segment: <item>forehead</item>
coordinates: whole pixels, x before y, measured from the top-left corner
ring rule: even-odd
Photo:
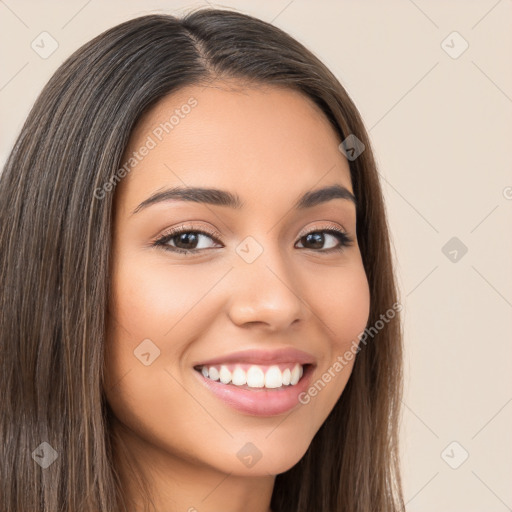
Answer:
[[[159,189],[171,186],[203,186],[234,190],[248,203],[265,198],[281,200],[284,194],[294,198],[306,190],[325,184],[339,183],[352,190],[348,161],[338,149],[340,138],[318,106],[308,97],[293,89],[273,86],[245,86],[235,83],[220,82],[207,85],[186,87],[163,98],[141,118],[134,130],[124,156],[124,163],[132,163],[130,172],[119,183],[117,192],[123,201],[132,204]]]

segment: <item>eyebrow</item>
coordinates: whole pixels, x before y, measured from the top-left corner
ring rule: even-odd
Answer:
[[[243,208],[244,203],[238,195],[221,189],[196,187],[176,187],[157,192],[142,202],[133,210],[132,215],[145,208],[157,203],[171,201],[185,201],[209,204],[211,205],[228,207],[239,210]],[[357,202],[356,198],[346,187],[336,184],[319,189],[307,192],[298,199],[293,208],[301,210],[313,207],[335,199],[341,199],[351,201],[357,208]]]

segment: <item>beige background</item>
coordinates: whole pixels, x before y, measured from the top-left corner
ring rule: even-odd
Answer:
[[[406,383],[402,431],[404,486],[408,511],[500,512],[512,509],[512,321],[512,177],[511,172],[512,110],[512,0],[450,1],[402,0],[383,2],[281,0],[261,2],[234,1],[216,5],[228,6],[275,23],[305,44],[331,68],[354,99],[369,130],[380,167],[395,249],[398,275],[405,311],[406,357]],[[0,78],[0,157],[2,165],[37,94],[58,65],[77,48],[100,32],[132,17],[162,10],[177,14],[206,3],[183,1],[69,1],[65,2],[0,0],[1,55]],[[30,46],[46,30],[60,45],[53,54],[44,60]],[[464,39],[470,45],[462,55],[452,59],[463,47]],[[469,249],[461,256],[460,242]],[[453,236],[455,245],[443,248]],[[456,470],[464,455],[470,455]]]

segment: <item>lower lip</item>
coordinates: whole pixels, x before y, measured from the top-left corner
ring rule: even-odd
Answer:
[[[312,364],[305,367],[303,376],[297,384],[293,386],[284,386],[280,388],[269,389],[267,388],[256,388],[252,390],[238,388],[236,385],[228,384],[224,384],[205,377],[200,372],[193,370],[203,384],[219,398],[228,405],[241,412],[253,415],[262,416],[272,416],[288,412],[300,403],[298,397],[302,393],[307,389],[311,380],[314,368]]]

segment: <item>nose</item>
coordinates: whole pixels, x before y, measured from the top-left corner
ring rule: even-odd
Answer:
[[[310,310],[307,305],[306,298],[301,296],[300,283],[298,276],[293,274],[293,269],[285,262],[277,249],[271,251],[267,247],[260,256],[252,263],[248,263],[241,258],[235,262],[235,268],[231,273],[232,284],[228,312],[230,318],[237,326],[244,327],[250,324],[260,324],[270,331],[284,330],[294,324],[306,320]]]

